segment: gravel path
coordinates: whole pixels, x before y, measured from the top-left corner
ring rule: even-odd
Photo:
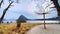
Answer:
[[[48,24],[46,25],[47,29],[45,29],[44,30],[43,25],[39,25],[34,27],[25,34],[60,34],[60,24]]]

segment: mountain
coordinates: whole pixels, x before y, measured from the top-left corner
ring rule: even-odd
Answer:
[[[16,20],[24,19],[25,20],[29,20],[23,15],[22,15]]]

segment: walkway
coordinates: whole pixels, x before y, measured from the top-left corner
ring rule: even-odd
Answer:
[[[25,34],[60,34],[60,24],[48,24],[46,25],[47,29],[45,29],[44,30],[43,25],[39,25],[34,27]]]

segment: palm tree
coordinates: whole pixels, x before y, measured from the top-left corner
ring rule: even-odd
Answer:
[[[60,16],[60,7],[58,1],[59,0],[50,0],[53,1],[54,4],[56,9],[57,9],[59,18]]]
[[[8,7],[3,10],[3,13],[0,19],[0,24],[4,18],[5,15],[7,11],[10,7],[13,2],[12,0],[11,2],[8,6]]]

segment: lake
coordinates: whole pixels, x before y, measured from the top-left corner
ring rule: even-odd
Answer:
[[[44,23],[44,20],[28,20],[25,22],[30,23]],[[59,23],[60,21],[58,20],[45,20],[46,23]],[[9,22],[16,23],[16,20],[12,19],[14,20],[4,20],[4,23],[8,22],[11,23]]]

